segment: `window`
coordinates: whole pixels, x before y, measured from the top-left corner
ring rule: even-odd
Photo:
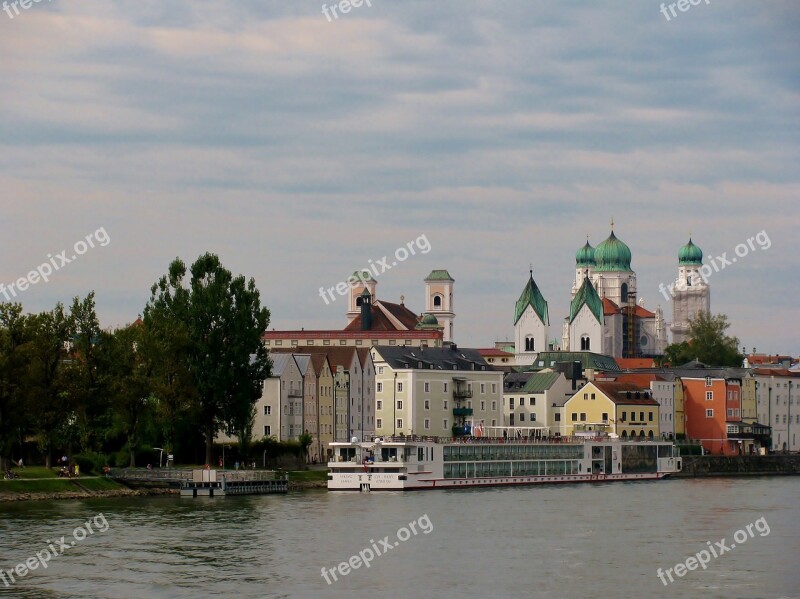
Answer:
[[[403,427],[403,420],[401,419],[397,419],[396,422],[396,428],[398,429],[402,429]]]
[[[588,335],[583,335],[581,338],[581,351],[590,351],[591,348],[590,339]]]
[[[578,420],[578,414],[576,413],[572,413],[571,416],[572,416],[572,420],[573,422],[577,422]]]
[[[728,417],[733,417],[733,409],[729,408],[728,407],[727,412]]]
[[[561,414],[559,413],[555,413],[555,419],[554,417],[555,422],[560,422],[561,420]]]
[[[446,410],[448,409],[448,400],[444,400],[443,403],[443,409]]]
[[[271,428],[269,425],[265,425],[264,428],[264,435],[267,436],[271,436]]]
[[[383,427],[382,420],[382,418],[377,418],[375,422],[376,422],[376,428],[380,428],[379,429]]]
[[[519,422],[524,422],[525,420],[525,415],[524,413],[520,413],[519,416]]]
[[[382,400],[377,400],[376,403],[376,409],[378,410],[382,410],[383,408],[382,404]]]
[[[530,335],[526,337],[525,342],[525,350],[526,352],[535,351],[534,347],[534,338]]]
[[[591,399],[594,400],[596,399],[596,395],[595,393],[591,393]]]
[[[580,420],[583,422],[587,421],[586,420],[586,413],[581,413],[580,416]]]
[[[609,420],[608,415],[608,413],[602,413],[602,421],[606,422]]]
[[[535,422],[537,418],[535,413],[531,413],[533,414],[530,414],[530,421]]]
[[[271,415],[271,406],[269,405],[265,405],[264,408],[264,415]]]
[[[645,416],[644,412],[640,412],[640,416],[639,420],[640,422],[644,422],[645,420]]]
[[[525,402],[525,398],[524,397],[520,397],[519,404],[520,407],[523,407]]]
[[[648,419],[651,423],[653,421],[654,415],[652,411],[648,413]]]
[[[396,406],[398,410],[402,410],[403,408],[403,404],[402,400],[397,400],[396,404],[398,405]]]
[[[385,367],[382,366],[378,367],[378,374],[382,375],[383,373],[384,375],[384,368]]]
[[[430,400],[424,400],[424,409],[429,410],[430,408]]]
[[[709,418],[713,418],[714,414],[714,413],[713,409],[706,409],[706,417]]]
[[[403,390],[403,382],[398,382],[397,385],[397,392],[402,392]]]
[[[426,418],[425,420],[424,418],[424,428],[427,429],[425,430],[430,429],[430,419]],[[423,448],[420,448],[420,452],[422,449]]]
[[[496,401],[492,401],[492,411],[495,411],[496,409]]]
[[[448,419],[443,419],[442,429],[448,429]]]
[[[497,391],[497,387],[496,383],[492,383],[492,392],[494,395]]]
[[[712,385],[712,381],[711,377],[706,377],[705,382],[705,386],[707,387],[711,387]]]
[[[429,382],[425,382],[423,386],[425,394],[430,392],[430,384]]]
[[[485,401],[481,401],[480,404],[480,409],[481,411],[485,411]]]
[[[511,396],[509,399],[509,408],[512,409],[515,407],[514,400],[513,396],[512,398]]]
[[[713,391],[710,391],[706,392],[706,400],[711,401],[713,400]]]
[[[379,392],[379,393],[383,391],[383,384],[382,382],[378,382],[377,385],[377,392]]]
[[[443,392],[446,393],[448,392],[448,384],[449,383],[445,382],[443,384]]]
[[[480,392],[481,394],[485,394],[485,385],[486,384],[482,383],[480,385]]]
[[[588,400],[588,393],[584,393],[583,395],[583,399],[586,400]]]

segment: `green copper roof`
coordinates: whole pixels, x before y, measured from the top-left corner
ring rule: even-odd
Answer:
[[[531,306],[544,324],[549,325],[548,305],[534,281],[531,272],[531,275],[522,293],[516,303],[514,321],[514,325],[518,322],[528,305]]]
[[[368,289],[366,287],[361,294],[360,293],[361,297],[371,297],[371,295]]]
[[[584,278],[582,285],[571,302],[569,323],[571,324],[584,304],[588,306],[590,310],[595,316],[600,323],[603,323],[603,310],[602,301],[588,278]]]
[[[454,279],[450,275],[447,270],[434,270],[426,277],[425,281],[450,281],[454,282]]]
[[[362,270],[360,271],[355,271],[352,276],[353,277],[362,281],[373,281],[375,280],[372,275],[368,270]]]
[[[610,236],[598,245],[594,253],[594,257],[596,265],[595,271],[631,271],[631,252],[628,246],[623,242],[617,238],[612,230]]]
[[[425,313],[419,324],[426,325],[431,325],[436,326],[438,325],[438,321],[436,317],[429,313]]]
[[[692,242],[691,237],[687,244],[680,248],[678,256],[679,260],[679,265],[686,266],[698,266],[702,265],[703,253],[701,249]]]
[[[591,267],[595,266],[595,248],[592,247],[587,240],[586,244],[577,251],[576,256],[576,267]]]
[[[549,372],[545,373],[536,373],[531,375],[524,387],[522,391],[525,393],[541,393],[549,390],[562,374],[559,372]]]

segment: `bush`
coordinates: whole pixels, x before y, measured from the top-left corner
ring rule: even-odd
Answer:
[[[79,466],[81,473],[86,474],[102,472],[103,467],[108,463],[108,459],[106,455],[93,452],[85,452],[73,456],[72,460]]]

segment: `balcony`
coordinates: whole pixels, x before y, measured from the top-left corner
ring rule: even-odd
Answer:
[[[473,408],[468,408],[454,407],[453,410],[453,415],[456,417],[473,416]]]
[[[457,400],[464,399],[473,398],[472,390],[467,388],[457,388],[453,390],[453,398]]]
[[[304,393],[300,390],[289,389],[287,396],[290,398],[302,398]]]
[[[465,426],[454,425],[451,430],[454,437],[469,435],[471,434],[471,428],[469,425]]]

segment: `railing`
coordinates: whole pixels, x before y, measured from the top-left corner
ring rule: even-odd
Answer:
[[[453,415],[457,417],[462,416],[473,416],[473,408],[468,408],[454,407],[453,410]]]
[[[122,480],[131,480],[161,482],[179,482],[192,480],[192,469],[161,468],[150,470],[147,469],[123,468],[121,469],[111,469],[109,473],[109,477]]]
[[[453,390],[453,399],[460,399],[471,398],[473,397],[473,393],[471,389],[463,388],[458,388]]]
[[[556,444],[581,444],[589,442],[607,442],[616,443],[625,442],[648,443],[676,443],[673,441],[656,438],[652,439],[646,438],[615,438],[605,437],[567,436],[544,438],[534,438],[524,437],[516,438],[460,436],[448,437],[412,435],[400,436],[387,435],[382,437],[374,437],[373,441],[381,440],[386,443],[397,442],[426,442],[440,444],[463,443],[486,444],[545,444],[549,445]]]

